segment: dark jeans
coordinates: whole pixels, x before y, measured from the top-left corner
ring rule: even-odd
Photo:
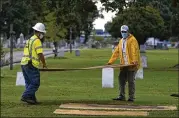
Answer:
[[[35,94],[35,93],[38,89],[40,85],[40,74],[39,70],[32,65],[30,64],[26,64],[28,65],[23,65],[21,66],[23,74],[25,81],[25,90],[22,96],[22,97],[27,98],[36,99]]]
[[[135,97],[135,77],[136,71],[131,71],[127,69],[129,68],[125,68],[121,70],[119,76],[119,87],[120,95],[119,96],[125,97],[125,90],[126,82],[128,82],[129,97],[130,99],[134,99]]]

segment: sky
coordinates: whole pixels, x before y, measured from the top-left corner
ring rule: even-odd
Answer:
[[[96,29],[103,29],[104,30],[105,29],[104,26],[107,22],[107,21],[111,21],[113,19],[111,18],[115,16],[115,13],[113,12],[109,12],[103,11],[102,14],[103,12],[104,19],[100,18],[97,19],[93,22],[95,30]],[[102,7],[102,4],[99,2],[96,4],[99,11],[100,7]]]

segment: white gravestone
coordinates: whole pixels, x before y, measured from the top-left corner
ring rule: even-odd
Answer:
[[[17,44],[20,44],[20,38],[17,39]]]
[[[75,54],[76,56],[80,56],[80,50],[75,50]]]
[[[138,68],[140,69],[136,72],[135,79],[143,79],[144,78],[143,74],[144,76],[143,72],[143,68],[141,67],[142,68]]]
[[[112,68],[103,68],[102,71],[102,88],[113,88],[114,86],[114,69]]]
[[[17,86],[25,86],[25,82],[24,77],[22,72],[17,72],[16,85]]]
[[[59,50],[58,57],[64,57],[64,50]]]
[[[24,36],[21,32],[20,37],[20,44],[23,44],[24,38]]]
[[[146,49],[146,46],[144,45],[140,45],[140,52],[141,52],[145,53]]]
[[[117,46],[113,45],[112,46],[112,54]]]
[[[147,68],[147,57],[143,55],[142,57],[141,55],[142,64],[143,68]]]

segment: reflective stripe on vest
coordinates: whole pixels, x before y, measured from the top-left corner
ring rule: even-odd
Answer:
[[[30,57],[28,58],[33,59],[40,62],[40,60],[34,57],[29,58],[31,57],[28,55],[23,55],[23,57]]]
[[[27,48],[28,48],[29,55],[23,55],[23,57],[29,57],[29,58],[37,61],[40,62],[40,60],[32,56],[32,46],[33,46],[33,44],[36,39],[38,39],[38,38],[31,39],[28,41],[28,47]],[[42,48],[42,46],[37,47],[35,50],[39,48]],[[30,45],[30,40],[33,40],[31,41],[31,45]],[[29,45],[31,46],[29,47]],[[29,49],[29,48],[31,48]]]
[[[42,48],[42,46],[38,46],[40,47],[36,47],[35,50]]]
[[[37,38],[33,38],[35,39],[30,39],[28,43],[28,45],[29,57],[32,58],[32,46],[34,42]],[[31,43],[30,50],[29,48],[30,40],[32,40]]]

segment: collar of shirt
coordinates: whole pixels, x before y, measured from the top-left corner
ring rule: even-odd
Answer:
[[[122,39],[122,51],[125,52],[126,50],[126,45],[127,39]]]

